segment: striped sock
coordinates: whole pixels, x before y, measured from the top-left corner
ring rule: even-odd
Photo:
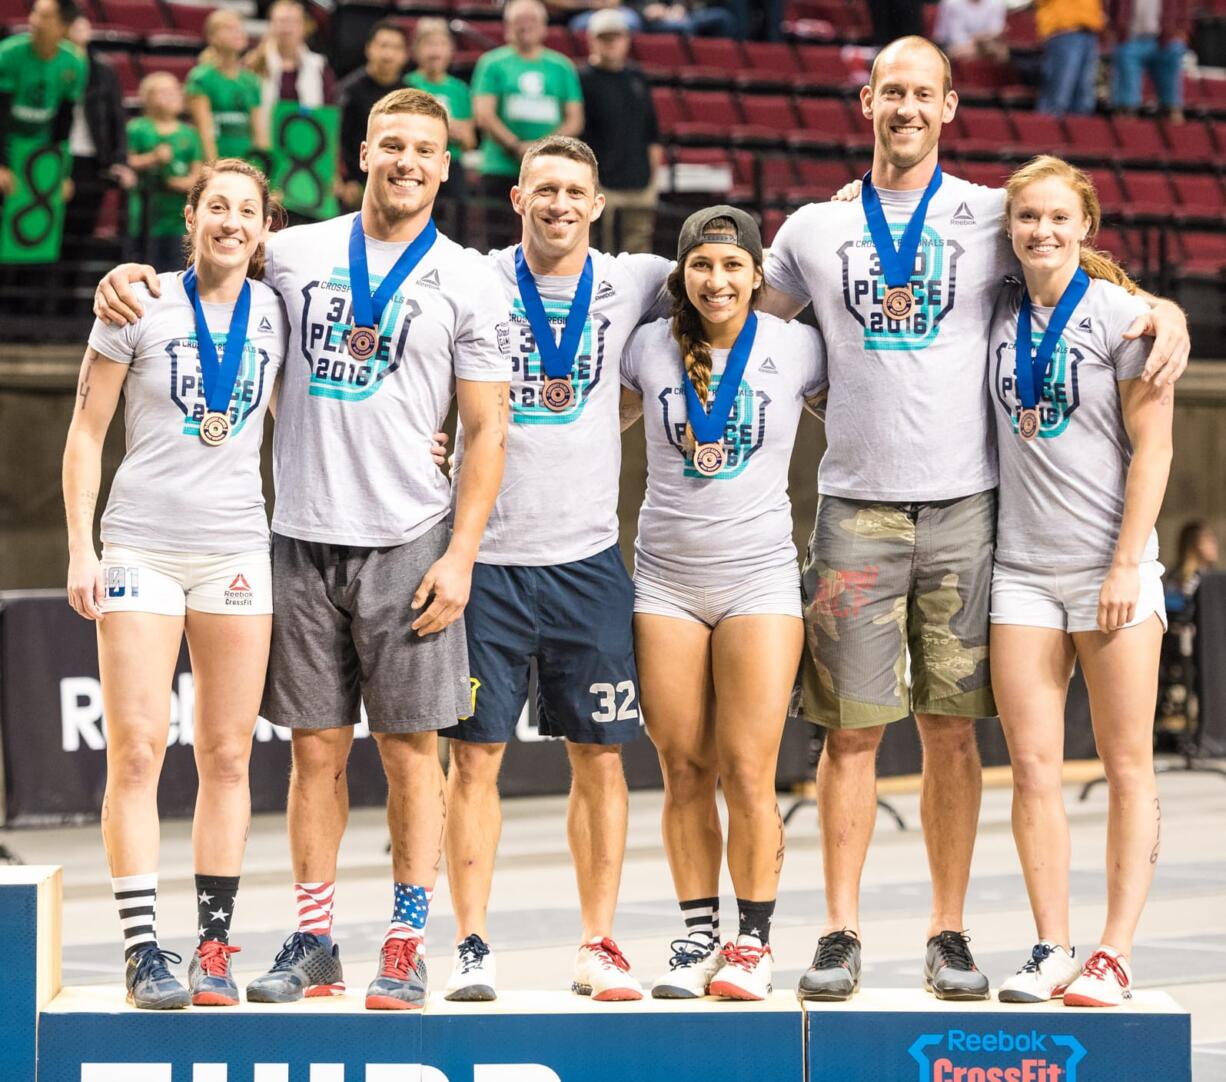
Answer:
[[[428,917],[429,907],[433,892],[431,888],[399,882],[394,882],[394,908],[389,928],[385,936],[384,943],[394,939],[419,938],[424,945],[425,936],[424,932]]]
[[[322,937],[332,937],[333,922],[335,881],[310,883],[295,883],[295,891],[299,916],[298,931]]]
[[[143,874],[112,878],[112,887],[124,936],[125,959],[130,958],[135,951],[144,944],[157,944],[156,925],[156,909],[158,873]]]
[[[705,934],[713,941],[719,941],[719,898],[717,896],[679,902],[682,914],[687,930],[687,935]]]

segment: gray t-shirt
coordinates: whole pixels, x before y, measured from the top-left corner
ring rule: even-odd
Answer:
[[[663,286],[672,264],[654,255],[610,255],[592,250],[593,273],[592,300],[574,366],[575,403],[565,412],[553,413],[538,400],[545,376],[537,347],[517,289],[513,247],[489,254],[505,297],[498,333],[512,363],[511,408],[505,470],[499,494],[480,545],[479,563],[520,566],[550,566],[585,559],[618,542],[618,500],[621,454],[619,423],[620,361],[627,337],[644,318],[667,310]],[[534,279],[557,340],[565,324],[578,279],[578,275]],[[457,439],[457,469],[463,458],[462,426]]]
[[[1094,280],[1074,311],[1055,348],[1040,403],[1040,430],[1035,440],[1026,443],[1015,432],[1020,407],[1015,388],[1015,346],[1022,285],[1012,284],[1003,290],[992,321],[989,359],[1000,466],[1000,487],[996,557],[1003,562],[1042,567],[1056,566],[1097,567],[1111,562],[1123,516],[1125,485],[1132,449],[1123,422],[1117,382],[1141,376],[1151,344],[1146,338],[1126,342],[1121,336],[1137,316],[1147,312],[1147,304],[1111,282]],[[1037,348],[1053,309],[1032,305],[1032,340]],[[1156,532],[1147,543],[1143,560],[1157,559],[1158,546]]]
[[[510,363],[498,347],[496,325],[506,314],[500,286],[481,258],[441,235],[384,308],[376,355],[364,364],[351,359],[346,343],[352,322],[347,244],[354,214],[319,223],[295,227],[277,234],[269,243],[266,279],[285,301],[292,331],[274,437],[274,462],[277,496],[273,519],[274,532],[303,540],[364,547],[385,547],[410,542],[447,517],[451,484],[430,458],[430,437],[444,423],[454,391],[455,379],[506,382]],[[407,245],[366,238],[371,289],[375,289]]]
[[[286,322],[281,302],[271,288],[252,281],[247,337],[230,404],[231,434],[224,444],[210,448],[198,436],[206,406],[198,353],[194,309],[182,285],[183,272],[160,274],[161,298],[154,298],[142,283],[133,286],[145,314],[133,324],[112,328],[96,320],[88,344],[103,357],[129,366],[123,385],[126,450],[112,485],[101,526],[102,541],[158,551],[201,553],[239,553],[267,548],[269,535],[260,474],[260,449],[269,397],[285,356]],[[234,305],[205,303],[202,310],[220,358],[223,353]]]
[[[953,499],[995,487],[997,474],[987,407],[984,358],[993,303],[1003,276],[1017,267],[1003,229],[1004,193],[946,175],[928,209],[912,282],[917,302],[914,314],[904,323],[886,320],[880,304],[885,286],[861,202],[810,204],[795,212],[780,229],[765,262],[765,279],[774,288],[812,304],[830,357],[830,389],[826,412],[827,450],[818,473],[820,493],[860,500],[902,502]],[[884,212],[897,241],[923,191],[879,191]]]
[[[761,571],[796,562],[791,510],[787,489],[789,464],[803,401],[827,386],[825,345],[815,329],[760,313],[754,343],[723,439],[728,461],[721,472],[708,479],[697,472],[683,450],[687,413],[683,382],[687,375],[668,320],[660,319],[639,329],[630,339],[622,359],[622,382],[642,394],[647,456],[647,490],[640,512],[636,542],[636,567],[688,584],[717,588],[741,582]],[[730,351],[712,350],[711,400],[715,394]]]

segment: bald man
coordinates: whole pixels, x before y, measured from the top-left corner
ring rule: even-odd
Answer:
[[[807,649],[802,677],[805,716],[828,730],[817,774],[827,917],[812,965],[799,982],[802,999],[845,1000],[858,988],[861,964],[859,886],[876,814],[876,755],[886,725],[914,714],[924,751],[921,813],[933,890],[924,966],[924,987],[942,999],[987,999],[990,982],[975,966],[964,930],[964,908],[982,789],[974,719],[995,715],[988,665],[989,594],[995,531],[997,470],[986,381],[989,321],[1002,277],[1018,270],[1003,228],[1004,193],[942,174],[938,164],[939,136],[959,105],[945,55],[926,39],[907,36],[880,52],[859,101],[876,137],[872,168],[859,200],[809,205],[794,213],[780,230],[765,264],[765,311],[790,319],[811,302],[828,347],[830,388],[826,412],[827,451],[820,466],[818,511],[803,577]],[[1129,333],[1156,335],[1146,374],[1175,380],[1186,365],[1188,342],[1184,314],[1171,303],[1157,300]]]

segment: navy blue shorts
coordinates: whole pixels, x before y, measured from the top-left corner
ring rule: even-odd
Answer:
[[[539,733],[585,744],[616,745],[635,739],[641,731],[632,630],[634,591],[617,544],[587,559],[559,565],[539,567],[474,564],[471,594],[465,613],[474,713],[439,734],[476,743],[501,743],[510,741],[528,696],[530,660],[537,660]]]

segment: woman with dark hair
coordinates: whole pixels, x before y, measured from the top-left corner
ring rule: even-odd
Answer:
[[[94,325],[82,364],[77,401],[65,448],[63,480],[69,539],[68,599],[79,615],[97,622],[100,672],[107,725],[107,783],[101,811],[102,829],[125,942],[127,996],[133,1006],[158,1009],[239,1002],[230,967],[229,932],[250,813],[248,762],[269,654],[272,574],[259,463],[263,426],[285,350],[286,323],[278,295],[258,280],[274,210],[264,175],[244,161],[224,159],[207,168],[188,194],[185,217],[191,255],[188,271],[160,275],[160,296],[134,284],[145,314],[128,326]],[[181,958],[159,948],[156,925],[158,849],[157,787],[169,729],[168,693],[185,631],[195,680],[194,743],[199,782],[193,838],[200,937],[186,991],[166,966]],[[102,557],[94,553],[93,526],[103,444],[122,392],[125,404],[126,452],[115,476],[101,524]]]
[[[622,354],[623,428],[642,414],[645,419],[648,478],[636,545],[634,639],[645,723],[659,754],[665,782],[663,839],[687,931],[672,943],[671,972],[654,982],[655,998],[693,998],[708,994],[735,999],[763,999],[771,989],[770,927],[784,851],[783,827],[775,797],[776,760],[803,643],[800,584],[786,481],[800,410],[825,391],[825,349],[816,330],[753,311],[762,286],[762,243],[754,219],[732,207],[716,206],[690,216],[680,234],[676,266],[668,281],[674,316],[638,328]],[[737,895],[739,926],[736,938],[719,949],[718,899],[723,840],[716,798],[718,782],[728,806],[728,866]]]

